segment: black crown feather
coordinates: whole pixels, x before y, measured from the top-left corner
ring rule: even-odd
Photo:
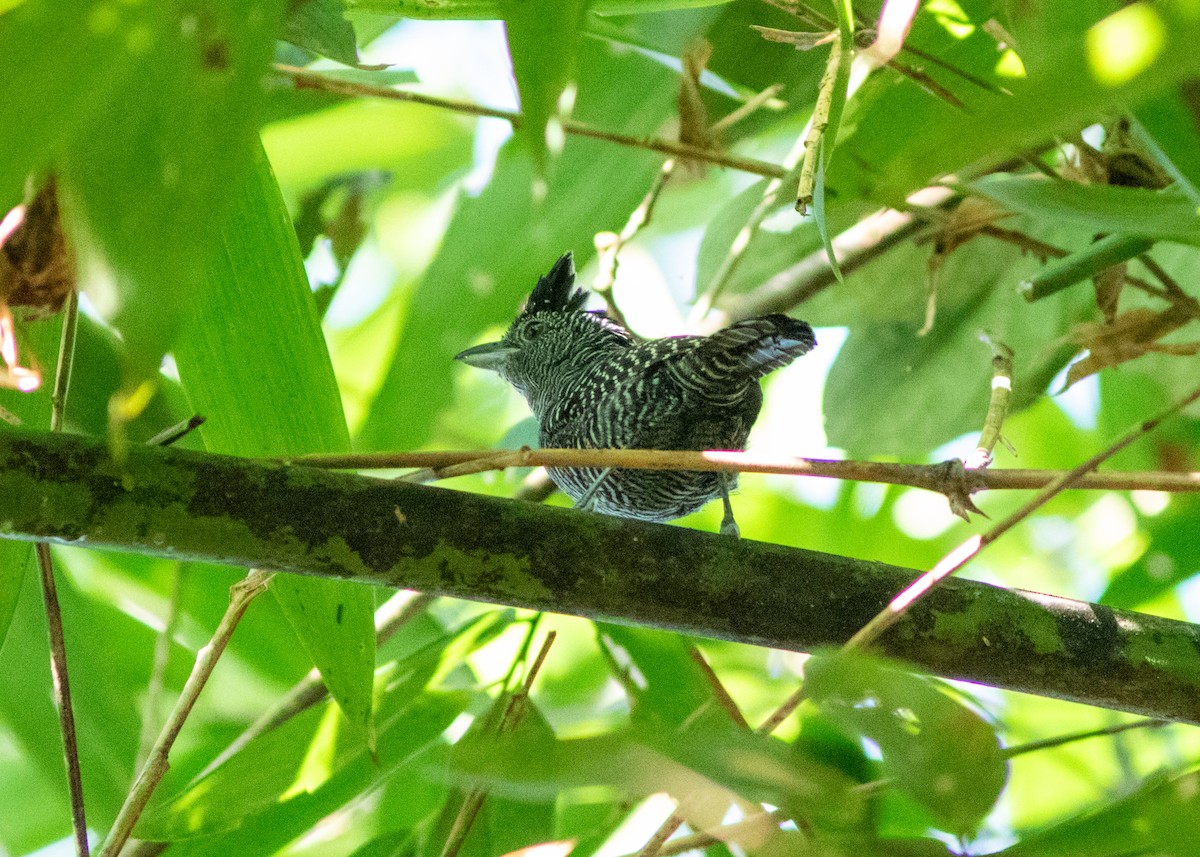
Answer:
[[[582,289],[571,290],[575,282],[575,272],[572,253],[568,251],[561,256],[547,274],[540,277],[522,311],[522,315],[528,315],[539,312],[556,312],[581,310],[587,298],[587,292]]]

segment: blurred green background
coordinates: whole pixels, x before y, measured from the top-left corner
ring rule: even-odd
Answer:
[[[499,334],[558,254],[573,249],[585,286],[600,273],[596,234],[620,231],[653,184],[665,158],[636,141],[692,135],[772,85],[778,90],[718,138],[723,152],[779,166],[807,128],[829,52],[765,40],[753,26],[825,34],[854,20],[859,48],[871,44],[882,4],[605,0],[174,2],[0,2],[0,205],[7,212],[52,173],[83,292],[66,429],[138,442],[198,411],[208,422],[182,444],[239,455],[513,447],[537,438],[523,401],[499,379],[452,362],[457,351]],[[733,728],[688,650],[695,644],[752,726],[798,686],[806,656],[437,598],[375,651],[370,612],[393,593],[279,577],[246,615],[172,755],[172,768],[135,832],[168,854],[441,855],[477,784],[491,790],[459,853],[496,856],[554,840],[574,840],[574,855],[636,853],[678,799],[692,829],[778,807],[791,822],[775,835],[704,847],[703,854],[1196,854],[1199,737],[1191,726],[1131,730],[1013,756],[1000,749],[1131,721],[1116,712],[890,672],[874,663],[821,661],[820,691],[770,739]],[[991,390],[991,354],[980,331],[1014,349],[1014,399],[996,466],[1068,469],[1197,384],[1196,319],[1200,14],[1193,3],[929,1],[918,5],[903,53],[873,70],[860,53],[826,139],[818,215],[797,215],[790,183],[757,227],[711,314],[695,317],[770,179],[696,161],[676,166],[646,226],[621,250],[613,298],[641,336],[699,331],[776,305],[817,327],[818,350],[770,378],[750,449],[764,453],[931,463],[974,450]],[[90,829],[103,837],[129,787],[144,736],[156,732],[223,611],[239,570],[56,547]],[[1195,620],[1200,549],[1195,496],[1148,491],[1064,493],[968,567],[973,579]],[[36,570],[28,544],[0,541],[0,854],[70,853],[70,817]],[[925,570],[988,521],[955,519],[943,498],[915,489],[745,474],[734,502],[745,537]],[[19,363],[44,375],[36,394],[0,388],[0,408],[28,427],[47,427],[61,316],[18,306],[11,278],[0,295],[14,309]],[[316,664],[334,693],[203,777],[192,778]],[[1195,470],[1199,427],[1193,409],[1115,457],[1114,470]],[[902,240],[854,247],[842,282],[820,270],[823,242],[891,206],[915,218]],[[393,88],[525,114],[521,127],[443,107],[347,93],[339,85]],[[558,632],[519,726],[498,737],[492,717],[523,679],[548,630]],[[1088,266],[1096,238],[1110,234],[1148,238],[1151,258],[1103,274]],[[1017,290],[1059,256],[1080,267],[1070,287],[1030,303]],[[528,473],[516,470],[449,481],[452,489],[512,496]],[[706,72],[688,87],[681,57],[701,38],[713,48]],[[925,209],[905,199],[937,179],[963,200]],[[1028,499],[1021,491],[975,497],[994,522]],[[562,132],[560,108],[570,102],[571,121],[626,137],[625,144]],[[1101,371],[1064,388],[1070,363],[1090,353]],[[716,506],[678,524],[716,530]],[[283,67],[305,67],[326,83],[302,86]]]

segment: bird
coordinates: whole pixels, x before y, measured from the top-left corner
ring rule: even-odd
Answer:
[[[525,398],[539,426],[539,444],[544,448],[600,448],[670,450],[742,450],[764,401],[759,379],[810,351],[817,344],[810,324],[779,313],[743,320],[706,336],[676,336],[641,341],[603,311],[584,309],[588,292],[576,287],[573,255],[567,251],[540,280],[501,339],[463,350],[454,358],[472,367],[495,371]],[[736,486],[736,474],[717,472],[556,467],[548,469],[552,479],[580,508],[629,519],[664,522],[692,513],[720,496],[725,512],[720,532],[739,536],[728,493]]]

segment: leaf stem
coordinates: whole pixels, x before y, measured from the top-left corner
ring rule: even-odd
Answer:
[[[89,854],[81,772],[67,663],[61,611],[58,600],[49,543],[37,542],[36,550],[50,641],[51,669],[56,704],[58,708],[68,779],[73,829],[77,854],[84,857]]]
[[[52,558],[49,543],[37,542],[36,550],[49,636],[51,665],[55,702],[58,709],[66,763],[74,834],[77,854],[86,857],[89,853],[84,797],[77,737],[70,686],[68,665],[61,609],[58,599]],[[78,314],[78,298],[76,289],[71,289],[66,302],[51,405],[50,427],[52,432],[61,432],[65,421],[65,406],[72,366]]]

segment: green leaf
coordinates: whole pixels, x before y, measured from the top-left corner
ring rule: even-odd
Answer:
[[[565,89],[573,82],[583,19],[591,0],[499,0],[523,117],[518,133],[525,141],[533,155],[539,179],[546,168],[548,148],[547,123],[560,112],[559,104]]]
[[[692,729],[683,734],[648,729],[611,733],[591,738],[551,741],[543,735],[511,734],[482,738],[456,746],[451,772],[458,781],[491,789],[495,794],[522,801],[546,801],[575,788],[606,786],[618,789],[624,798],[631,801],[659,791],[689,797],[685,812],[695,824],[717,825],[734,796],[781,806],[821,827],[843,828],[862,819],[863,800],[851,790],[855,784],[843,774],[805,757],[780,740],[725,725],[715,729]]]
[[[832,244],[833,235],[827,225],[825,200],[826,194],[826,175],[825,138],[822,138],[819,148],[818,163],[816,169],[815,182],[813,194],[813,218],[827,259],[838,282],[845,283],[842,271]]]
[[[204,260],[219,235],[236,175],[245,169],[255,148],[262,84],[282,11],[282,0],[267,0],[253,16],[236,0],[207,3],[202,14],[182,6],[149,4],[169,12],[157,15],[153,25],[121,19],[123,5],[94,7],[81,15],[95,26],[96,18],[111,15],[123,48],[137,59],[133,71],[110,103],[106,91],[93,92],[77,79],[74,85],[105,106],[63,154],[63,195],[73,236],[96,272],[108,270],[108,276],[90,277],[90,297],[120,332],[125,344],[124,389],[128,393],[157,375],[162,358],[189,317],[188,312],[209,285]],[[49,97],[33,90],[36,99]]]
[[[504,19],[509,0],[347,0],[348,8],[360,12],[406,18],[440,20],[495,20]],[[672,10],[693,9],[726,4],[732,0],[592,0],[591,10],[599,15],[628,15],[647,14]]]
[[[285,21],[283,39],[348,66],[356,66],[359,62],[355,33],[352,24],[344,18],[345,5],[342,0],[306,0],[293,5]]]
[[[1187,857],[1196,853],[1196,843],[1200,837],[1200,774],[1192,772],[1171,779],[1152,777],[1131,795],[1097,810],[1093,809],[1046,830],[1023,837],[1017,844],[996,853],[996,857],[1092,857],[1099,854],[1159,854],[1171,857]]]
[[[1195,204],[1175,187],[1161,191],[1105,185],[1085,185],[1067,181],[1056,181],[1038,176],[1018,176],[999,174],[985,177],[971,184],[972,190],[995,200],[1011,210],[1062,224],[1069,224],[1099,232],[1117,233],[1200,245],[1200,217]]]
[[[977,337],[981,330],[1010,346],[1016,354],[1010,415],[1038,401],[1058,372],[1076,352],[1076,346],[1057,339],[1070,325],[1090,314],[1094,301],[1084,290],[1067,290],[1030,306],[1015,293],[1015,285],[1036,268],[1036,261],[1022,257],[1018,249],[975,241],[953,252],[940,271],[936,323],[926,336],[918,336],[926,293],[912,273],[924,269],[928,250],[911,245],[896,248],[882,261],[849,277],[846,290],[831,289],[819,297],[806,317],[815,325],[845,324],[852,330],[825,382],[824,407],[829,444],[846,449],[851,455],[893,455],[923,458],[935,447],[969,431],[981,430],[991,391],[991,352]]]
[[[325,775],[308,783],[309,791],[320,788],[360,762],[364,752],[361,740],[338,740],[322,754],[317,752],[319,723],[329,717],[329,709],[318,706],[257,737],[238,753],[202,779],[181,783],[167,779],[139,828],[144,836],[169,840],[200,835],[207,836],[235,829],[245,816],[287,800],[297,781],[297,773],[309,758],[324,758]],[[496,611],[467,622],[439,636],[412,654],[379,670],[383,687],[378,715],[379,730],[378,761],[384,769],[400,760],[392,753],[395,738],[413,723],[410,705],[421,706],[419,695],[439,676],[460,666],[466,656],[491,640],[511,621],[512,611]],[[338,734],[335,726],[326,733]]]
[[[31,567],[33,560],[34,544],[9,540],[2,540],[0,544],[0,650],[2,648],[19,599],[22,583],[25,577],[26,569]]]
[[[4,110],[0,112],[0,136],[6,141],[0,153],[0,211],[6,211],[20,201],[26,176],[47,167],[53,156],[105,109],[110,100],[144,58],[147,41],[163,37],[171,22],[171,6],[160,3],[96,5],[90,0],[28,0],[0,17],[0,79],[7,81]],[[81,67],[90,70],[83,80],[78,73]],[[61,60],[68,55],[73,59],[69,64]]]
[[[469,698],[464,692],[438,693],[430,692],[397,709],[384,700],[379,716],[378,763],[359,741],[339,742],[329,766],[329,777],[310,788],[298,788],[292,777],[309,750],[314,721],[320,719],[321,708],[303,714],[266,736],[246,761],[235,766],[240,777],[225,775],[208,790],[203,783],[176,799],[162,814],[148,812],[136,830],[138,837],[167,841],[196,835],[187,828],[198,820],[206,821],[201,830],[210,832],[218,818],[224,822],[219,832],[189,842],[189,855],[269,854],[312,828],[315,824],[369,787],[380,775],[393,776],[421,750],[431,745],[463,710]],[[290,736],[298,745],[290,746],[285,738]]]
[[[201,432],[209,450],[247,456],[291,455],[348,449],[348,438],[338,390],[290,220],[262,148],[258,147],[253,167],[230,182],[234,205],[222,223],[221,239],[207,259],[206,276],[216,287],[189,295],[194,320],[176,346],[175,355],[180,377],[196,410],[208,418]],[[369,724],[374,653],[373,596],[369,587],[343,582],[278,574],[270,586],[349,721],[365,731]]]
[[[1195,206],[1200,206],[1200,135],[1186,100],[1186,92],[1189,84],[1185,83],[1177,92],[1165,94],[1143,105],[1135,111],[1136,123],[1134,127],[1137,138],[1150,152],[1158,163],[1175,181],[1179,188]]]
[[[1007,769],[994,728],[931,680],[908,673],[875,657],[852,652],[811,658],[805,665],[805,686],[808,698],[833,722],[851,735],[872,740],[882,751],[881,773],[916,801],[948,832],[959,835],[973,831],[995,804],[1007,780]]]

